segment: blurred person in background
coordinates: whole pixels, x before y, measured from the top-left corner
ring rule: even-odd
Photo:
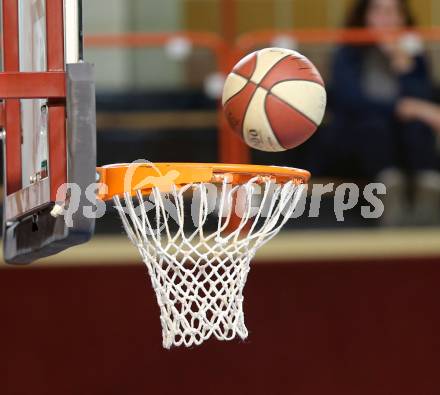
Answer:
[[[440,135],[440,106],[432,102],[421,99],[413,98],[405,98],[400,101],[397,111],[400,117],[409,121],[413,121],[415,120],[423,122],[429,125],[435,131]]]
[[[382,220],[384,225],[430,224],[440,221],[440,174],[437,168],[437,154],[434,134],[425,121],[405,116],[398,110],[401,102],[407,98],[430,99],[432,84],[421,42],[417,45],[407,45],[386,31],[409,28],[413,25],[413,18],[406,0],[357,0],[347,21],[348,28],[368,28],[376,31],[382,39],[377,45],[343,46],[338,49],[333,60],[331,89],[333,105],[333,120],[325,137],[324,149],[331,157],[326,159],[327,165],[335,161],[351,168],[355,161],[363,176],[387,184],[387,194],[384,198],[385,210]],[[408,100],[405,105],[412,111],[413,103]],[[412,35],[413,44],[419,39]]]

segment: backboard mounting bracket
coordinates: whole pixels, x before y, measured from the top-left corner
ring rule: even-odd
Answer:
[[[3,130],[4,166],[5,181],[3,213],[3,240],[4,258],[9,263],[22,264],[50,255],[89,240],[94,230],[94,220],[75,213],[68,227],[63,216],[54,217],[50,214],[59,198],[59,190],[67,184],[77,184],[83,193],[89,185],[95,183],[96,153],[96,118],[94,69],[92,65],[83,61],[82,50],[81,0],[3,0],[3,56],[4,72],[0,74],[0,98],[3,102],[0,111],[0,126]],[[81,195],[78,211],[81,215],[83,206],[94,204]]]

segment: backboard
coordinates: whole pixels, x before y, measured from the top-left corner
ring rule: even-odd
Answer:
[[[73,224],[67,226],[62,216],[57,218],[50,214],[56,204],[65,208],[69,203],[69,188],[65,186],[74,183],[83,190],[95,181],[96,153],[96,119],[93,67],[82,60],[82,45],[81,0],[2,0],[3,46],[3,71],[0,82],[0,98],[4,98],[3,111],[4,180],[3,246],[5,259],[11,263],[26,263],[88,240],[93,232],[94,220],[79,215],[73,218]],[[79,212],[85,201],[81,198]],[[65,189],[65,195],[60,194]]]

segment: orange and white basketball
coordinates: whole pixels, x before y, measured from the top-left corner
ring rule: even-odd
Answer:
[[[252,53],[243,58],[233,69],[227,78],[224,88],[222,101],[227,119],[234,131],[240,135],[249,146],[260,150],[273,152],[282,151],[296,147],[310,138],[322,121],[325,112],[326,102],[326,92],[323,80],[317,69],[306,57],[295,51],[281,48],[267,48]]]

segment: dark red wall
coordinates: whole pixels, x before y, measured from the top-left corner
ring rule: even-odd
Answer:
[[[0,395],[71,395],[204,394],[387,395],[440,395],[440,259],[420,260],[374,262],[254,264],[246,290],[246,320],[250,333],[249,340],[226,343],[214,341],[192,349],[162,350],[158,310],[143,266],[137,266],[0,270]]]

